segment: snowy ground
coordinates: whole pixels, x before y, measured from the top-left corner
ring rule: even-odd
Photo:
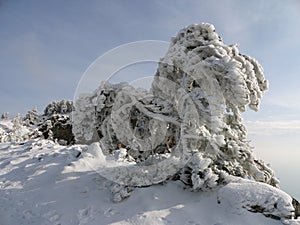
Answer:
[[[207,193],[192,192],[184,188],[180,182],[171,182],[167,184],[135,189],[129,198],[120,203],[113,203],[112,195],[108,187],[109,181],[102,177],[86,164],[82,163],[83,157],[79,153],[88,147],[80,146],[65,147],[46,140],[32,140],[22,143],[0,143],[0,225],[25,225],[34,224],[38,225],[55,224],[67,225],[80,224],[150,224],[223,225],[248,224],[271,225],[282,224],[282,221],[268,218],[259,213],[252,213],[243,208],[239,196],[232,198],[233,193],[231,188],[235,186],[222,188],[218,191]],[[253,192],[256,188],[248,186],[251,190],[244,190],[236,192],[243,196]],[[300,221],[290,221],[285,224],[300,224]]]

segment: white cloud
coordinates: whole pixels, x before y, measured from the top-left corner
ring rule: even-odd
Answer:
[[[298,88],[290,87],[288,92],[281,92],[280,94],[269,96],[263,100],[266,105],[281,107],[294,110],[300,110],[299,98],[300,92]],[[298,83],[298,81],[294,81],[297,83]],[[285,88],[287,87],[282,87]]]
[[[251,135],[258,135],[263,136],[268,135],[266,136],[279,135],[292,134],[299,133],[300,135],[300,120],[289,120],[283,121],[285,120],[281,121],[246,121],[245,124],[248,129],[248,133]]]

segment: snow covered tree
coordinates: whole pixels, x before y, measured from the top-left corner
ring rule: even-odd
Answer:
[[[210,189],[226,181],[228,175],[237,176],[267,183],[277,187],[278,182],[272,170],[262,161],[256,158],[246,138],[247,131],[242,122],[241,114],[248,107],[257,112],[263,94],[268,88],[261,65],[254,59],[240,53],[236,45],[225,46],[212,24],[203,23],[199,25],[191,25],[181,30],[176,37],[172,39],[169,49],[166,54],[160,61],[150,92],[142,89],[136,89],[124,83],[116,84],[102,83],[100,87],[92,93],[83,95],[75,102],[75,110],[73,116],[73,132],[78,143],[89,143],[100,140],[102,149],[105,154],[115,154],[119,145],[126,149],[128,159],[133,159],[135,166],[127,166],[122,169],[118,167],[110,170],[109,178],[118,183],[129,186],[144,186],[162,182],[171,177],[176,177],[195,190],[205,190]]]
[[[23,139],[26,137],[23,137],[23,128],[22,123],[23,125],[23,119],[21,115],[22,114],[17,114],[17,116],[12,119],[12,124],[13,124],[12,128],[8,133],[5,141],[14,141],[18,142],[23,141]]]
[[[50,116],[54,114],[67,114],[71,113],[73,109],[73,105],[72,101],[62,100],[60,101],[54,101],[46,106],[44,110],[44,115],[46,116]]]
[[[36,124],[37,123],[39,118],[38,111],[36,108],[30,111],[28,111],[23,120],[24,120],[24,121],[27,126]]]
[[[242,123],[241,112],[245,111],[246,106],[255,111],[259,109],[260,100],[264,92],[268,87],[268,83],[264,78],[262,66],[254,58],[240,54],[236,45],[226,46],[222,41],[211,24],[203,24],[199,25],[192,25],[180,31],[178,35],[174,38],[166,55],[161,61],[151,89],[156,96],[163,96],[173,102],[178,102],[178,105],[186,103],[179,98],[176,90],[184,91],[191,99],[199,119],[192,117],[186,121],[188,125],[186,131],[188,144],[190,149],[197,149],[196,153],[212,160],[210,167],[217,175],[222,171],[237,176],[245,177],[268,183],[276,186],[279,182],[274,176],[274,172],[265,164],[255,157],[246,139],[247,130]]]
[[[4,112],[3,114],[2,112],[1,119],[8,119],[9,117],[9,113],[8,112]]]

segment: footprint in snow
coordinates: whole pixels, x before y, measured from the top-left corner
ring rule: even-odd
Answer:
[[[77,225],[86,225],[90,224],[91,221],[94,220],[95,216],[96,212],[97,213],[92,206],[89,206],[89,207],[78,210],[78,215],[77,215],[79,222],[79,224]]]
[[[28,219],[30,219],[34,217],[34,213],[30,210],[24,210],[23,213],[23,218]]]
[[[104,211],[104,216],[106,217],[110,217],[118,213],[114,208],[108,208],[108,209]]]
[[[186,225],[200,225],[200,224],[194,221],[188,221],[188,222],[184,224]]]
[[[47,219],[47,220],[51,222],[51,224],[56,224],[55,222],[59,221],[59,220],[61,217],[61,215],[55,211],[51,211],[47,213],[42,216]]]

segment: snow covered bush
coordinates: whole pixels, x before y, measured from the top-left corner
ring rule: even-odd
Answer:
[[[185,167],[180,171],[180,180],[184,182],[186,184],[191,186],[193,190],[207,190],[211,189],[217,185],[217,182],[219,178],[209,167],[212,162],[211,159],[207,158],[203,158],[202,154],[198,152],[193,155],[193,156],[189,161]]]
[[[9,113],[8,112],[4,112],[3,114],[2,112],[1,119],[8,119],[9,117]]]
[[[120,147],[127,150],[122,153],[123,167],[110,168],[109,178],[126,186],[144,186],[162,182],[169,178],[176,177],[195,190],[205,190],[213,188],[218,184],[225,183],[228,175],[232,175],[263,182],[276,186],[278,182],[273,171],[262,161],[256,158],[246,138],[247,131],[242,122],[241,113],[245,111],[247,106],[257,112],[263,94],[268,88],[261,65],[254,59],[240,53],[236,45],[225,46],[212,24],[205,23],[198,25],[191,25],[181,30],[176,37],[172,39],[169,49],[166,54],[160,61],[150,92],[142,89],[136,89],[126,83],[114,84],[104,82],[93,93],[81,95],[75,103],[75,110],[73,114],[73,132],[78,143],[91,143],[100,140],[102,152],[107,155],[120,155]]]
[[[11,120],[7,120],[6,123],[5,129],[1,132],[0,137],[1,137],[0,142],[20,142],[26,140],[24,139],[28,139],[28,134],[29,132],[28,128],[23,125],[23,119],[21,115],[19,114],[18,114]]]
[[[34,110],[28,111],[23,120],[24,120],[25,125],[29,126],[31,125],[35,125],[38,121],[39,118],[38,111],[37,109],[32,109]]]
[[[46,116],[50,116],[54,114],[66,114],[71,113],[73,109],[73,105],[72,101],[60,100],[62,101],[53,101],[52,103],[48,104],[44,110],[44,115]]]

